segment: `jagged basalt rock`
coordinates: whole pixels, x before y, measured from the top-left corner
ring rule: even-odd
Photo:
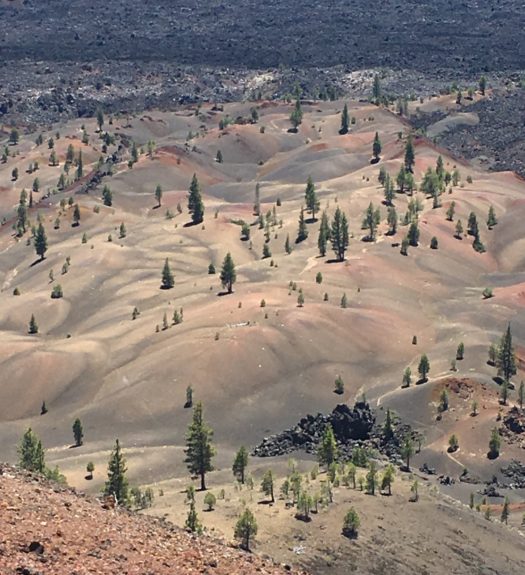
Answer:
[[[369,404],[363,401],[358,401],[352,408],[345,404],[338,404],[328,416],[320,413],[316,415],[309,414],[302,418],[297,425],[278,434],[266,438],[252,451],[253,455],[261,457],[269,457],[291,453],[297,450],[302,450],[308,453],[315,453],[328,423],[332,426],[340,451],[348,456],[356,446],[380,450],[393,460],[397,460],[399,456],[399,447],[398,434],[388,442],[384,440],[382,430],[376,426],[376,417]],[[396,430],[402,430],[405,434],[409,427],[401,425]]]

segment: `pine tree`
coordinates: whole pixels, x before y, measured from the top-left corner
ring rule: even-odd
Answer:
[[[193,224],[197,224],[203,222],[204,212],[204,207],[201,196],[200,185],[197,178],[196,174],[194,174],[191,182],[188,194],[188,210],[192,217]]]
[[[420,361],[418,367],[418,372],[420,376],[422,381],[426,381],[427,380],[427,376],[430,369],[430,364],[428,358],[425,353],[420,357]]]
[[[482,96],[486,95],[485,94],[487,82],[485,76],[481,76],[480,80],[479,81],[479,90]]]
[[[39,223],[36,233],[34,241],[35,250],[37,254],[42,261],[45,257],[45,254],[48,248],[47,238],[43,224]]]
[[[411,384],[411,371],[410,367],[407,367],[404,372],[403,374],[402,383],[402,387],[409,387]]]
[[[338,456],[338,452],[337,445],[332,427],[329,423],[325,429],[321,443],[318,450],[318,455],[319,463],[323,465],[327,468],[333,463],[334,463]]]
[[[452,201],[447,210],[446,214],[446,218],[448,221],[452,221],[454,220],[455,208],[455,201]]]
[[[297,131],[298,127],[302,122],[303,114],[299,97],[296,101],[294,108],[290,116],[290,121],[292,125],[294,131]]]
[[[99,131],[100,132],[101,131],[104,124],[104,116],[103,112],[101,108],[98,108],[96,112],[96,119]]]
[[[395,235],[397,231],[398,220],[398,216],[396,210],[394,206],[390,206],[388,209],[387,218],[387,222],[389,226],[389,235]]]
[[[203,419],[203,413],[202,403],[198,402],[194,408],[192,422],[189,427],[186,437],[185,462],[191,474],[200,476],[202,492],[206,490],[205,477],[207,472],[213,471],[212,461],[215,451],[211,443],[213,436],[213,432]]]
[[[413,171],[415,160],[415,156],[414,147],[412,139],[412,135],[409,135],[405,146],[405,150],[404,163],[405,167],[408,172],[413,173]]]
[[[233,285],[236,280],[236,275],[235,266],[232,257],[229,251],[225,257],[223,263],[220,276],[221,282],[223,287],[227,289],[228,293],[232,294],[233,290]]]
[[[288,254],[289,255],[292,251],[292,247],[291,247],[289,234],[287,234],[285,242],[285,246],[284,246],[286,254]]]
[[[487,220],[487,225],[490,230],[491,228],[497,224],[497,220],[493,206],[491,205],[489,209]]]
[[[318,245],[319,253],[323,258],[326,254],[327,243],[330,234],[330,230],[327,213],[324,210],[321,217],[320,229],[319,227]]]
[[[508,524],[509,510],[509,501],[508,497],[505,497],[503,505],[501,514],[501,518],[500,518],[502,523]]]
[[[488,455],[489,459],[495,459],[499,456],[500,452],[501,444],[501,440],[500,435],[496,426],[491,433],[491,437],[489,443],[489,451]]]
[[[525,401],[525,388],[524,381],[522,380],[519,387],[518,392],[518,402],[521,410],[523,410],[523,408]]]
[[[454,237],[455,237],[458,239],[462,239],[463,235],[463,227],[461,221],[462,220],[458,220],[456,224]]]
[[[202,526],[198,518],[195,506],[195,502],[193,499],[190,503],[190,507],[187,518],[185,524],[186,529],[193,533],[200,534],[202,533]]]
[[[82,151],[79,151],[79,153],[77,163],[76,177],[79,179],[83,177],[83,160]]]
[[[19,444],[17,449],[19,457],[19,466],[28,471],[40,473],[44,473],[46,468],[45,466],[44,451],[40,440],[30,427],[28,428],[24,434]]]
[[[498,375],[503,376],[504,381],[510,382],[511,377],[517,373],[516,366],[516,358],[512,341],[512,336],[510,327],[509,323],[507,329],[501,339],[498,349],[497,363],[498,369]]]
[[[159,208],[161,207],[162,197],[163,193],[162,188],[160,185],[157,185],[154,193],[157,204]]]
[[[76,418],[74,422],[72,427],[75,441],[75,446],[78,447],[82,445],[83,445],[83,428],[80,419]]]
[[[413,221],[410,225],[407,235],[408,241],[411,246],[415,246],[416,247],[418,246],[419,236],[419,231],[417,221]]]
[[[168,258],[166,258],[162,273],[161,289],[170,289],[174,287],[174,277],[171,271],[169,264]]]
[[[389,496],[391,496],[391,488],[394,481],[395,472],[394,468],[392,464],[388,464],[384,471],[381,483],[381,487],[382,491],[387,490]]]
[[[342,113],[341,118],[341,127],[339,131],[339,134],[344,135],[348,133],[349,129],[349,125],[350,119],[349,121],[348,105],[345,103]]]
[[[377,104],[379,104],[381,99],[381,86],[380,79],[378,74],[374,75],[374,79],[372,91],[372,97],[373,101]]]
[[[366,475],[366,489],[368,494],[374,496],[375,494],[375,490],[377,483],[377,467],[374,461],[369,461],[369,467],[368,471]]]
[[[38,331],[39,329],[34,316],[32,313],[30,320],[28,329],[28,333],[34,335],[34,334],[38,334]]]
[[[368,229],[368,235],[366,239],[369,241],[375,241],[377,225],[376,223],[376,219],[374,216],[374,207],[371,201],[365,213],[363,221],[363,227]]]
[[[260,216],[260,185],[261,184],[257,183],[255,189],[255,199],[253,208],[254,214],[254,215],[259,216]]]
[[[345,214],[337,207],[331,226],[330,235],[330,239],[332,246],[332,248],[336,255],[338,261],[344,261],[345,253],[349,243],[348,221]]]
[[[271,503],[275,503],[274,492],[274,478],[273,474],[271,470],[267,470],[264,475],[261,484],[261,491],[268,497],[270,497]]]
[[[245,473],[248,463],[248,453],[247,449],[242,445],[236,454],[232,467],[233,474],[241,484],[245,484]]]
[[[128,482],[126,476],[127,469],[125,459],[118,439],[116,439],[115,446],[110,455],[108,463],[108,479],[103,490],[105,495],[112,495],[115,497],[117,504],[126,506],[129,500],[128,487]]]
[[[80,222],[81,217],[79,205],[77,204],[74,205],[73,216],[73,226],[78,226]]]
[[[358,532],[360,524],[359,516],[358,515],[354,508],[350,508],[350,510],[346,514],[344,518],[342,532],[344,536],[349,538],[354,539],[358,537]]]
[[[305,240],[308,236],[308,232],[305,221],[304,215],[304,211],[303,207],[301,207],[300,216],[299,214],[298,230],[297,237],[295,241],[296,245],[297,244]]]
[[[382,145],[377,131],[375,134],[372,148],[373,154],[375,161],[379,161],[381,152],[382,150]]]
[[[307,209],[311,212],[313,221],[316,221],[315,215],[319,208],[320,203],[315,190],[315,186],[311,177],[309,176],[307,181],[305,193],[305,201]]]
[[[127,233],[126,227],[124,223],[125,222],[122,222],[119,228],[119,238],[122,239],[126,237]]]
[[[240,545],[244,550],[249,551],[250,549],[250,541],[256,536],[258,529],[256,520],[252,512],[247,507],[235,525],[234,535],[236,539],[240,540]]]
[[[383,428],[383,437],[384,437],[386,441],[388,441],[392,439],[394,435],[393,431],[391,414],[390,409],[387,409],[387,411],[385,421]]]
[[[414,452],[413,442],[409,436],[407,436],[402,444],[401,449],[401,457],[405,460],[406,464],[406,469],[410,471],[410,460]]]

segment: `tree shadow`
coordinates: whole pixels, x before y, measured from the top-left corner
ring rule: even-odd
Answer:
[[[325,264],[331,264],[342,263],[346,260],[344,259],[341,260],[337,258],[333,258],[326,260]]]
[[[157,205],[159,204],[156,205],[151,209],[155,210],[160,209],[161,205]]]
[[[45,260],[45,256],[44,258],[39,258],[33,262],[31,263],[29,267],[31,268],[37,265]]]
[[[203,223],[203,220],[199,220],[201,221],[195,222],[191,221],[184,224],[183,227],[186,228],[190,228],[198,225]]]
[[[415,383],[416,385],[420,385],[424,384],[428,382],[428,378],[426,376],[425,378],[421,378],[416,381]]]
[[[377,162],[378,164],[381,158],[379,157],[377,158],[373,158],[370,160],[370,164],[373,165],[377,164]]]
[[[219,292],[218,292],[217,296],[219,297],[223,297],[229,295],[231,295],[235,292],[233,291],[224,290]]]

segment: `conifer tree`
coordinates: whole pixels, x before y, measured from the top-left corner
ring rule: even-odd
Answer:
[[[497,219],[495,214],[494,207],[491,205],[489,209],[487,220],[487,225],[490,230],[491,228],[497,224]]]
[[[292,247],[291,247],[289,234],[287,234],[285,242],[285,246],[284,246],[286,254],[288,254],[289,255],[292,251]]]
[[[368,235],[366,239],[369,241],[375,241],[377,225],[376,223],[376,219],[374,215],[374,207],[371,201],[365,213],[363,221],[363,227],[368,229]]]
[[[488,457],[491,459],[495,459],[499,456],[500,452],[501,444],[501,440],[499,432],[495,426],[491,433],[491,437],[489,443],[489,450]]]
[[[202,222],[204,217],[204,207],[201,194],[200,187],[196,174],[194,174],[191,182],[188,194],[188,210],[192,217],[193,224],[198,224]]]
[[[161,207],[162,197],[163,193],[162,188],[159,183],[159,185],[156,186],[154,194],[159,208]]]
[[[463,235],[463,228],[461,220],[458,220],[456,224],[454,237],[458,239],[462,239]]]
[[[212,459],[215,454],[215,450],[211,443],[213,436],[213,430],[204,422],[202,403],[198,402],[193,410],[193,417],[186,436],[185,462],[191,474],[200,476],[201,486],[202,491],[206,491],[205,477],[207,473],[213,470]]]
[[[28,333],[34,335],[34,334],[38,334],[38,327],[34,314],[32,314],[30,320],[28,329]]]
[[[375,134],[372,148],[373,154],[375,161],[379,161],[381,152],[382,150],[382,145],[377,131]]]
[[[294,131],[297,131],[298,127],[302,122],[303,114],[299,98],[297,98],[294,108],[290,116],[290,121],[292,125]]]
[[[315,186],[311,177],[309,176],[307,181],[305,193],[305,201],[307,209],[311,212],[313,221],[316,221],[315,215],[318,210],[320,204],[315,190]]]
[[[76,177],[79,179],[83,177],[83,160],[82,151],[79,151],[79,153],[77,163]]]
[[[372,91],[372,96],[373,102],[379,105],[381,98],[381,86],[380,79],[378,74],[374,75],[374,79]]]
[[[172,273],[169,265],[168,258],[166,258],[162,273],[162,278],[161,289],[169,289],[173,288],[174,284],[174,277]]]
[[[319,253],[323,258],[326,254],[327,242],[329,238],[330,230],[328,219],[328,216],[324,210],[321,217],[320,229],[319,227],[318,245]]]
[[[498,375],[503,376],[504,381],[509,382],[512,376],[516,374],[517,371],[516,366],[516,358],[512,341],[512,335],[509,323],[507,329],[501,339],[498,349],[497,361],[498,371]]]
[[[236,275],[235,266],[232,257],[229,251],[225,257],[223,263],[220,276],[221,282],[223,287],[227,289],[228,293],[232,294],[233,290],[233,285],[236,280]]]
[[[96,112],[96,119],[99,131],[100,133],[102,130],[102,128],[104,124],[104,116],[103,112],[101,108],[98,108]]]
[[[338,261],[344,261],[345,252],[348,246],[349,242],[348,222],[345,214],[337,207],[331,226],[330,235],[330,239],[332,246],[332,248],[336,255]]]
[[[247,507],[243,512],[236,524],[234,532],[234,535],[236,539],[240,540],[240,545],[244,550],[249,551],[250,549],[250,541],[257,535],[258,528],[256,520],[252,512]]]
[[[387,218],[387,222],[389,226],[389,235],[395,235],[397,231],[398,220],[398,216],[396,210],[394,206],[390,206],[388,209]]]
[[[308,232],[305,221],[304,214],[304,210],[302,206],[301,209],[299,218],[297,238],[295,242],[296,244],[301,242],[305,240],[308,236]]]
[[[108,479],[105,484],[104,491],[104,495],[112,495],[115,497],[117,504],[126,506],[129,500],[128,483],[126,476],[127,469],[125,459],[118,439],[116,439],[115,446],[110,455],[108,463]]]
[[[110,189],[107,185],[105,185],[102,192],[102,196],[103,202],[105,206],[112,206],[112,193]]]
[[[414,452],[414,447],[411,439],[408,435],[402,444],[401,449],[401,457],[405,460],[406,464],[406,469],[410,471],[410,460]]]
[[[236,454],[232,467],[232,470],[234,475],[241,484],[245,484],[245,473],[248,463],[248,453],[247,449],[242,445]]]
[[[33,431],[29,427],[24,434],[18,446],[19,466],[28,471],[40,473],[44,473],[46,468],[45,465],[44,452],[41,441]]]
[[[190,507],[185,524],[186,529],[193,533],[200,534],[203,532],[202,525],[199,520],[198,517],[195,506],[195,501],[191,499],[190,503]]]
[[[80,419],[76,418],[74,422],[72,427],[75,441],[75,446],[78,447],[82,445],[83,445],[83,439],[84,435],[83,432],[83,428]]]
[[[425,353],[420,357],[420,361],[418,367],[418,372],[420,376],[422,381],[426,381],[427,380],[427,376],[430,369],[430,364],[428,358]]]
[[[261,184],[257,183],[255,189],[255,199],[253,208],[254,214],[254,215],[259,216],[260,216],[260,185]]]
[[[409,135],[405,146],[405,150],[404,163],[405,167],[408,172],[413,173],[413,171],[415,160],[415,155],[413,142],[412,135]]]
[[[45,257],[45,254],[48,248],[47,238],[43,224],[40,222],[36,231],[34,242],[35,250],[37,254],[42,261]]]
[[[333,463],[335,462],[338,456],[338,452],[337,445],[332,427],[329,423],[325,429],[321,443],[318,450],[318,456],[319,462],[327,468]]]
[[[275,503],[274,492],[274,478],[273,474],[271,470],[267,470],[264,475],[261,484],[261,491],[268,497],[270,497],[271,503]]]
[[[73,216],[73,226],[78,226],[80,222],[81,216],[79,206],[80,205],[76,204],[74,205]]]
[[[349,122],[350,124],[348,109],[348,105],[345,103],[342,113],[341,118],[341,127],[339,131],[339,134],[344,135],[348,133],[349,129]]]
[[[382,491],[387,490],[389,497],[391,494],[391,487],[394,481],[394,477],[395,473],[394,468],[392,464],[388,464],[384,471],[381,483],[381,487]]]
[[[509,501],[508,497],[505,497],[503,505],[501,514],[501,518],[500,518],[502,523],[508,524],[509,510]]]
[[[411,246],[415,246],[416,247],[418,246],[419,236],[419,231],[417,221],[413,221],[410,225],[407,235],[408,241]]]
[[[393,438],[394,435],[393,430],[392,423],[392,419],[390,409],[387,409],[387,411],[385,421],[383,428],[383,435],[386,441],[388,441]]]

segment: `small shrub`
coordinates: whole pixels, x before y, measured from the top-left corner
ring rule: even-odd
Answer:
[[[54,299],[58,299],[63,297],[63,292],[62,288],[60,284],[58,284],[54,286],[51,293],[51,298]]]

